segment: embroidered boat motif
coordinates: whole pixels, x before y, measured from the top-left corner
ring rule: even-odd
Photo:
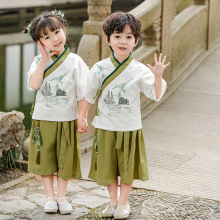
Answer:
[[[44,96],[51,96],[52,94],[50,84],[47,84],[47,81],[46,83],[42,89],[41,92]]]
[[[111,94],[109,90],[108,92],[105,98],[104,97],[104,102],[107,104],[114,104],[115,103],[112,91]]]
[[[125,105],[129,105],[129,100],[122,97],[120,97],[119,100],[118,104]]]

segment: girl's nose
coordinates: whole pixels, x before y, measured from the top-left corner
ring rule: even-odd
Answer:
[[[58,37],[56,36],[55,37],[54,35],[53,40],[55,43],[58,39]]]

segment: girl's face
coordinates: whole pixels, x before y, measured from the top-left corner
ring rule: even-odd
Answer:
[[[121,63],[122,62],[128,57],[130,53],[137,44],[139,39],[135,42],[135,38],[129,25],[127,25],[124,29],[122,33],[114,32],[111,34],[109,42],[108,43],[107,36],[105,36],[107,44],[111,47],[114,53],[115,58]]]
[[[49,28],[47,28],[47,35],[44,35],[42,32],[42,37],[40,38],[40,42],[49,50],[53,52],[55,52],[56,55],[59,56],[61,55],[65,48],[64,48],[66,41],[66,32],[63,28],[57,29],[51,32]]]

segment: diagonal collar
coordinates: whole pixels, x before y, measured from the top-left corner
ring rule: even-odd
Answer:
[[[114,53],[113,51],[110,56],[110,59],[113,64],[115,67],[116,68],[120,65],[124,64],[127,60],[131,59],[132,61],[133,57],[132,53],[130,53],[128,57],[121,63],[115,58]]]
[[[65,49],[62,54],[59,57],[54,55],[50,58],[54,61],[44,72],[44,78],[46,78],[48,76],[59,67],[68,56],[71,52],[68,46],[65,45]]]

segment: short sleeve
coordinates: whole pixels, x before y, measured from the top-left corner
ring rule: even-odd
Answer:
[[[33,89],[32,88],[29,81],[30,81],[31,76],[36,69],[41,58],[39,57],[41,56],[37,56],[33,59],[35,60],[33,61],[29,70],[27,73],[27,89],[30,90],[35,90]]]
[[[101,81],[98,77],[98,72],[96,64],[90,69],[90,70],[88,74],[88,79],[87,84],[86,93],[85,97],[88,102],[92,104],[96,103],[95,102],[95,98],[94,98],[101,87]]]
[[[77,65],[75,69],[76,69],[76,73],[75,77],[76,83],[76,93],[77,101],[78,101],[82,100],[85,96],[85,93],[87,81],[87,77],[89,69],[85,62],[77,55],[78,59],[76,63],[76,65]]]
[[[166,81],[163,78],[162,81],[162,89],[160,97],[157,100],[156,95],[156,94],[154,86],[155,77],[153,73],[151,72],[149,68],[147,68],[147,69],[142,75],[140,81],[140,89],[145,95],[147,97],[153,100],[158,102],[162,97],[165,92],[167,85]]]

